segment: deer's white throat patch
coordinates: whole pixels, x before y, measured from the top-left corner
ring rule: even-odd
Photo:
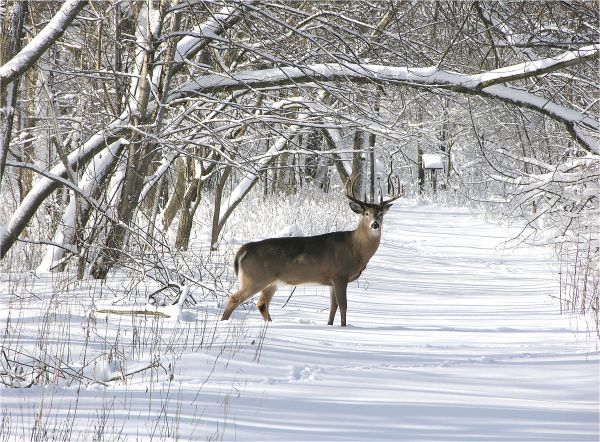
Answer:
[[[369,235],[373,237],[377,237],[381,236],[381,226],[378,226],[380,227],[376,229],[370,228],[369,231]]]

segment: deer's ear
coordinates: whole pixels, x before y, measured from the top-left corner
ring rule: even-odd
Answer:
[[[353,201],[352,200],[349,204],[351,209],[356,213],[359,214],[363,214],[364,212],[364,207],[361,205]]]
[[[383,210],[383,214],[387,213],[387,212],[392,205],[393,204],[385,204],[382,209]]]

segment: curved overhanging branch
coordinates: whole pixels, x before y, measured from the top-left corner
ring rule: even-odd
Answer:
[[[502,68],[471,76],[476,83],[478,88],[481,89],[494,85],[541,75],[579,64],[586,61],[598,58],[600,49],[600,44],[596,44],[564,52],[556,56],[539,60],[530,61]]]
[[[520,80],[552,72],[569,66],[573,66],[597,58],[600,54],[600,43],[572,51],[568,51],[558,56],[510,66],[479,74],[470,75],[441,70],[435,67],[415,68],[365,64],[335,63],[265,69],[228,74],[199,76],[171,93],[167,102],[190,97],[199,94],[226,92],[248,89],[262,89],[319,82],[348,81],[357,83],[388,84],[402,84],[414,87],[427,88],[442,88],[461,93],[497,99],[516,106],[535,110],[566,125],[570,132],[585,150],[599,154],[600,150],[597,140],[582,133],[581,128],[600,133],[600,122],[582,113],[526,91],[501,84],[519,79]]]

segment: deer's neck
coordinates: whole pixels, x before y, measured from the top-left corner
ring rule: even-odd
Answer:
[[[364,223],[360,223],[353,233],[353,242],[357,251],[365,260],[365,264],[375,253],[380,243],[381,235],[381,229],[374,230]]]

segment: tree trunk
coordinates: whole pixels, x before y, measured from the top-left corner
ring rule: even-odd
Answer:
[[[33,117],[35,114],[35,106],[37,94],[36,89],[37,71],[33,70],[24,77],[24,85],[23,89],[26,97],[27,104],[25,105],[22,130],[23,143],[21,147],[21,161],[25,163],[35,163],[34,145],[31,139],[36,126],[36,121]],[[19,169],[18,184],[20,195],[19,201],[22,202],[27,194],[31,191],[33,183],[33,171],[23,168]]]
[[[133,215],[136,211],[140,194],[143,188],[143,181],[149,169],[150,163],[156,156],[156,151],[150,143],[142,142],[140,147],[136,148],[139,144],[134,142],[129,145],[129,154],[127,158],[127,163],[123,188],[117,208],[117,216],[119,221],[114,223],[110,226],[105,245],[102,249],[98,258],[93,264],[90,274],[96,279],[105,279],[108,272],[118,260],[125,245],[125,240],[128,228],[132,221]]]
[[[162,220],[162,228],[164,232],[168,231],[170,226],[177,213],[183,204],[184,196],[186,192],[186,183],[190,177],[186,165],[186,161],[182,158],[178,158],[175,163],[176,174],[174,188],[170,198],[169,199],[163,213]]]
[[[370,133],[368,142],[369,148],[369,155],[370,177],[370,184],[369,188],[370,192],[370,200],[373,204],[375,201],[376,174],[375,161],[375,150],[376,136],[374,133]],[[381,86],[377,86],[377,89],[374,98],[374,110],[378,117],[379,116],[380,106],[380,97],[382,93]],[[386,27],[387,25],[383,19],[382,21]]]
[[[417,161],[418,175],[418,179],[419,195],[423,194],[425,185],[425,171],[422,158],[423,152],[420,146],[418,146],[417,149]]]
[[[186,192],[180,211],[180,217],[175,244],[176,249],[181,250],[187,250],[188,248],[193,223],[193,218],[198,207],[201,199],[202,182],[199,178],[195,177]]]
[[[352,174],[351,178],[352,186],[351,190],[357,199],[365,200],[365,189],[364,185],[365,177],[365,163],[364,142],[364,132],[361,130],[356,130],[354,139],[353,150],[354,150],[352,160]]]
[[[336,152],[332,153],[334,165],[342,183],[343,184],[347,183],[351,175],[346,169],[342,158]],[[327,129],[323,129],[323,133],[324,139],[329,149],[333,151],[339,148],[332,136],[331,131]]]
[[[11,80],[0,79],[0,193],[2,188],[2,182],[11,138],[19,85],[20,75]],[[14,2],[11,12],[5,14],[4,18],[0,24],[0,66],[4,65],[18,53],[20,49],[24,23],[27,9],[27,2],[22,1]]]
[[[447,167],[445,171],[445,176],[442,180],[441,188],[445,190],[449,184],[450,176],[450,171],[452,166],[451,159],[451,149],[453,141],[451,140],[449,118],[448,112],[449,100],[445,97],[442,102],[443,109],[444,121],[442,125],[441,142],[441,150],[445,153],[447,161]]]
[[[370,176],[369,191],[370,196],[370,200],[373,204],[375,201],[375,184],[376,180],[375,169],[375,144],[376,136],[373,132],[369,136],[369,158]]]
[[[105,279],[108,272],[118,260],[125,245],[128,228],[138,207],[140,195],[143,189],[144,179],[149,174],[151,163],[157,157],[158,147],[154,142],[144,140],[141,134],[132,130],[130,138],[129,151],[124,183],[117,209],[118,222],[112,223],[109,229],[105,245],[93,265],[90,274],[97,279]],[[131,97],[129,105],[132,110],[132,126],[140,126],[152,122],[157,116],[158,108],[154,106],[152,112],[148,106],[150,101],[151,77],[154,72],[155,62],[153,49],[160,35],[161,27],[166,11],[166,3],[160,3],[158,23],[158,29],[153,29],[154,25],[149,19],[151,12],[147,7],[152,3],[139,5],[138,18],[138,29],[136,33],[136,39],[138,43],[138,51],[136,55],[136,69],[137,75],[132,78],[130,92]],[[168,84],[152,86],[163,86],[168,94]],[[164,74],[158,81],[165,80]],[[160,122],[156,120],[156,125],[160,127]]]
[[[84,260],[86,255],[84,244],[83,231],[86,227],[94,208],[87,198],[82,198],[79,209],[77,212],[75,199],[72,197],[63,215],[59,228],[55,233],[53,242],[64,245],[71,250],[78,250],[80,254],[80,260]],[[82,175],[79,185],[84,194],[98,201],[105,187],[105,183],[110,179],[111,174],[119,160],[122,149],[120,145],[105,149],[102,155],[96,157],[86,168]],[[65,256],[67,252],[66,248],[48,245],[38,269],[43,272],[48,271],[63,271],[66,261]],[[95,234],[93,227],[89,232],[87,239],[89,243]]]
[[[211,237],[211,250],[217,250],[218,237],[222,229],[219,225],[220,214],[220,210],[222,199],[223,192],[231,171],[232,167],[230,166],[226,166],[217,184],[215,191],[215,196],[213,216],[212,222]]]
[[[290,153],[282,153],[275,161],[279,163],[278,178],[278,182],[277,191],[282,192],[286,191],[289,185],[290,179],[289,180],[290,171],[288,165],[289,157]]]

